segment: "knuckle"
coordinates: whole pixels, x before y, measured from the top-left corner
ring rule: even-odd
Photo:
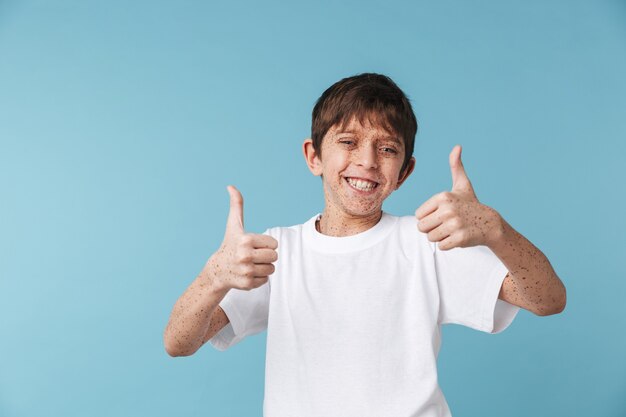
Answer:
[[[250,262],[251,255],[250,257],[250,251],[246,250],[243,248],[239,248],[235,255],[235,261],[237,261],[237,263],[243,264],[249,262]]]
[[[241,265],[240,273],[242,276],[247,277],[249,278],[253,276],[253,269],[252,265],[243,265],[242,267]]]
[[[238,239],[240,239],[239,242],[241,245],[250,246],[252,243],[253,238],[251,234],[244,234]]]
[[[443,191],[445,192],[442,192],[442,196],[443,200],[447,202],[451,202],[454,201],[454,196],[451,192],[447,191]]]
[[[257,288],[263,285],[267,282],[269,278],[267,277],[257,277],[253,279],[253,284],[252,284],[254,288]]]
[[[457,229],[461,227],[462,226],[462,222],[460,218],[457,216],[452,216],[450,220],[449,221],[452,227]]]
[[[247,251],[239,250],[241,251],[238,251],[235,258],[238,263],[243,264],[247,263],[251,261],[251,254]]]
[[[253,284],[253,288],[257,288],[261,286],[267,282],[269,278],[265,277],[257,277],[256,279],[255,277]]]

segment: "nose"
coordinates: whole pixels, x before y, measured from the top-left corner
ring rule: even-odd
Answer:
[[[377,155],[375,147],[371,145],[363,145],[365,146],[360,146],[356,153],[355,157],[355,161],[358,165],[362,166],[366,169],[373,168],[377,168]]]

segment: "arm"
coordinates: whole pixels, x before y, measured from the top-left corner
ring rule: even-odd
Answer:
[[[564,309],[566,304],[566,289],[552,267],[549,261],[542,252],[523,236],[514,229],[494,210],[494,223],[499,226],[493,229],[494,233],[487,245],[509,270],[500,291],[499,298],[530,311],[539,316],[544,316],[561,313]]]
[[[231,288],[250,290],[258,287],[269,281],[269,275],[275,271],[272,262],[277,260],[277,240],[270,236],[246,233],[243,228],[243,198],[235,187],[228,188],[230,195],[230,210],[224,240],[219,250],[210,257],[202,271],[177,301],[174,307],[164,333],[165,350],[172,356],[187,356],[194,353],[228,323],[228,318],[218,304],[226,295]]]
[[[422,233],[428,233],[428,239],[433,242],[439,242],[439,250],[447,250],[457,247],[467,247],[482,245],[488,246],[509,270],[501,288],[499,298],[541,316],[559,313],[566,307],[566,290],[547,259],[539,249],[512,228],[494,209],[479,202],[461,161],[461,146],[455,146],[449,157],[453,186],[451,192],[442,192],[430,198],[417,209],[415,214],[419,221],[418,228]]]
[[[229,322],[228,318],[218,304],[230,289],[218,285],[219,281],[215,279],[215,275],[211,260],[208,261],[202,271],[177,301],[173,309],[164,333],[164,342],[167,353],[172,356],[187,356],[194,353]]]

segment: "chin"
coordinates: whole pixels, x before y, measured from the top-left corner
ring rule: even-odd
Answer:
[[[381,206],[370,209],[362,209],[346,210],[348,214],[352,215],[353,216],[363,217],[372,215],[377,214],[382,210],[382,206]]]

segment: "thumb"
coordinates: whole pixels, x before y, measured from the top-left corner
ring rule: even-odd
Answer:
[[[463,164],[461,160],[461,153],[462,149],[461,145],[456,145],[450,154],[449,158],[449,162],[451,171],[452,179],[452,191],[470,192],[475,195],[473,188],[469,179],[465,171]]]
[[[227,188],[230,195],[230,208],[228,217],[227,221],[226,234],[239,234],[244,233],[243,218],[243,198],[240,192],[234,186],[230,185]]]

